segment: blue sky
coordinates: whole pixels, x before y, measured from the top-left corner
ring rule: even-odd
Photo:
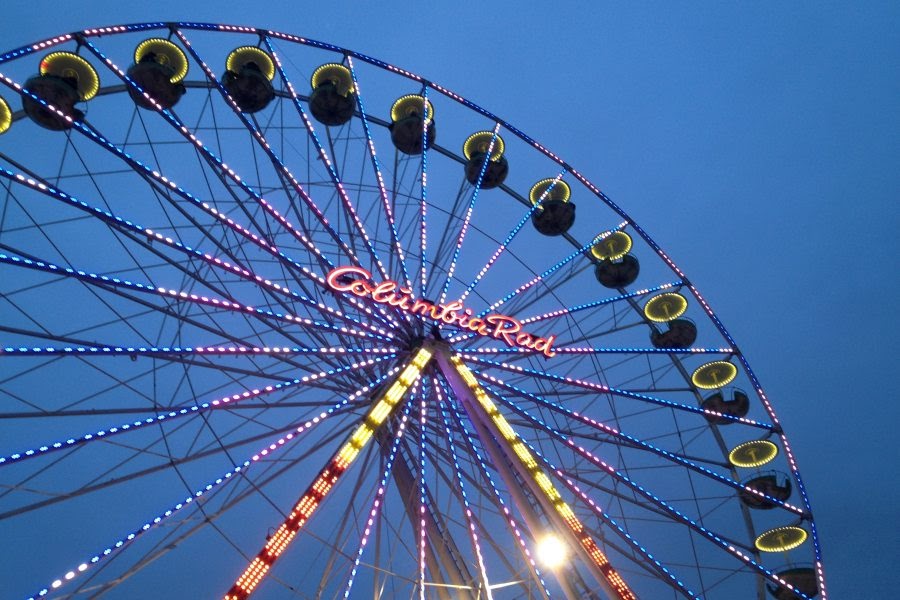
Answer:
[[[900,5],[891,2],[772,4],[649,3],[636,6],[581,2],[497,2],[430,6],[423,3],[385,9],[373,3],[271,3],[268,10],[194,1],[173,9],[157,3],[79,2],[76,10],[59,8],[59,2],[8,2],[0,30],[3,49],[90,26],[150,20],[198,20],[264,26],[346,46],[417,72],[485,106],[543,143],[587,175],[655,237],[706,296],[750,360],[773,401],[796,452],[821,532],[830,587],[834,598],[888,597],[900,525],[894,506],[900,487],[893,471],[898,459],[894,429],[899,413],[893,376],[897,370],[898,241],[900,180],[900,77]]]

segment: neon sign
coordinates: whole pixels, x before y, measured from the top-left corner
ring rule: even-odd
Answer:
[[[367,298],[377,303],[396,307],[407,313],[428,318],[434,321],[458,327],[475,333],[481,336],[501,340],[509,346],[540,352],[549,358],[556,356],[552,346],[556,336],[540,337],[522,330],[522,322],[512,317],[501,314],[490,314],[483,317],[475,316],[470,308],[466,308],[458,301],[438,304],[426,299],[418,299],[413,296],[410,288],[402,287],[397,281],[387,280],[377,283],[372,283],[372,274],[364,268],[352,266],[342,266],[330,271],[326,279],[328,286],[339,292],[348,292],[360,298]]]

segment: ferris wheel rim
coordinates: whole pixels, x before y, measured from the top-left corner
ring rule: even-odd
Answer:
[[[32,51],[43,50],[72,40],[80,35],[90,37],[136,30],[144,31],[169,28],[207,30],[211,28],[232,32],[255,33],[288,41],[298,42],[353,57],[420,83],[426,88],[438,92],[462,105],[479,113],[497,123],[498,128],[502,126],[505,130],[512,133],[554,162],[590,190],[615,212],[625,219],[625,224],[638,233],[641,237],[673,271],[701,304],[710,319],[726,339],[731,342],[730,355],[737,357],[760,397],[777,433],[781,438],[785,451],[790,453],[790,448],[771,407],[765,400],[765,394],[745,358],[721,322],[696,289],[656,243],[620,208],[571,166],[516,128],[467,100],[432,82],[362,54],[335,46],[267,30],[193,23],[151,23],[121,27],[91,29],[75,34],[54,38],[25,47]],[[799,485],[807,512],[811,513],[799,472],[794,469],[793,473]],[[13,58],[20,58],[23,48],[0,56],[0,65]],[[818,539],[814,523],[810,517],[807,521],[811,524],[813,541],[818,556]]]

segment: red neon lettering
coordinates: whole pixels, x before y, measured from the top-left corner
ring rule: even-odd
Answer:
[[[348,276],[352,275],[356,275],[360,277],[364,280],[369,280],[371,277],[371,273],[361,267],[347,266],[333,269],[328,275],[326,279],[327,284],[333,289],[337,291],[350,291],[353,286],[356,282],[356,280],[347,281]]]
[[[417,299],[409,310],[410,313],[425,316],[433,306],[432,303],[426,300]]]
[[[545,338],[537,338],[533,344],[532,349],[539,351],[549,358],[555,357],[557,353],[552,350],[552,344],[556,337],[554,334]]]
[[[397,287],[397,283],[391,280],[387,280],[379,284],[372,290],[371,295],[372,299],[376,302],[386,304],[391,304],[391,301],[395,299],[394,291]]]
[[[514,318],[503,315],[493,314],[486,318],[487,322],[495,326],[493,333],[494,339],[502,339],[508,345],[512,347],[516,345],[512,334],[518,332],[521,328],[521,323]],[[509,328],[504,328],[503,323],[509,324]]]
[[[462,317],[455,312],[458,311],[462,308],[462,303],[455,301],[449,304],[442,305],[444,309],[444,313],[441,318],[442,321],[451,325],[458,321]]]
[[[550,359],[557,354],[551,349],[556,336],[538,337],[523,331],[521,321],[509,316],[500,314],[491,314],[484,318],[473,316],[471,309],[465,308],[459,300],[439,305],[429,300],[413,298],[411,289],[402,287],[396,281],[386,280],[376,284],[372,282],[372,273],[363,268],[354,266],[335,267],[326,277],[326,284],[332,289],[339,292],[347,292],[362,298],[368,298],[377,303],[396,307],[411,314],[429,318],[449,325],[454,325],[482,336],[501,340],[510,347],[518,347],[540,352]]]

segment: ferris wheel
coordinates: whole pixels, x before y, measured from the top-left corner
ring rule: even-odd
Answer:
[[[691,281],[637,223],[575,168],[506,121],[436,83],[363,54],[301,37],[256,28],[194,23],[149,23],[84,30],[0,54],[0,521],[5,596],[13,598],[344,598],[776,598],[780,600],[827,598],[816,524],[792,451],[767,396],[736,343]]]

